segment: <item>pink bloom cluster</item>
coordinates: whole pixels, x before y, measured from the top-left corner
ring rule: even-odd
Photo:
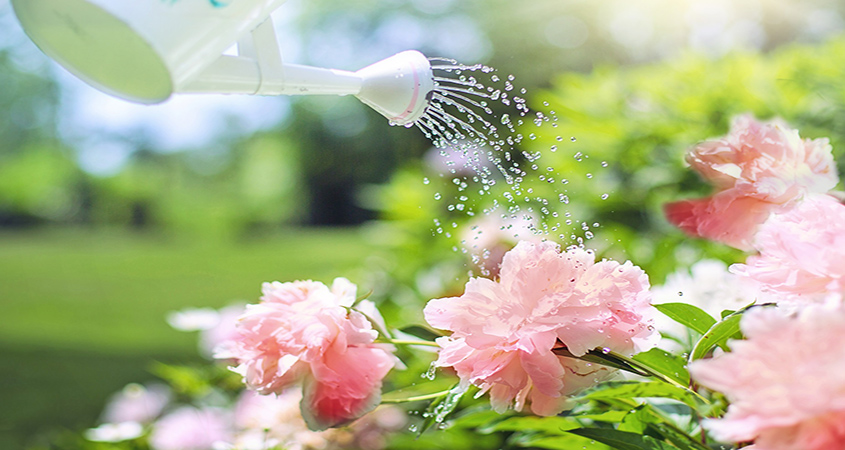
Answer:
[[[499,282],[484,278],[474,278],[469,281],[462,296],[430,300],[424,310],[426,321],[435,328],[452,331],[452,336],[437,338],[442,348],[435,365],[442,367],[453,367],[465,386],[473,384],[490,393],[491,405],[500,413],[511,407],[520,411],[528,402],[532,412],[539,415],[555,415],[567,407],[567,396],[606,378],[613,372],[606,367],[556,355],[551,349],[564,345],[573,355],[580,356],[597,348],[629,355],[636,350],[653,345],[658,338],[651,323],[652,309],[649,302],[648,279],[644,271],[628,262],[621,264],[611,261],[596,262],[592,253],[577,247],[563,252],[553,243],[533,243],[522,241],[503,257]]]
[[[711,420],[705,423],[718,440],[734,442],[754,441],[753,450],[845,450],[845,345],[845,309],[830,305],[810,305],[790,315],[779,308],[756,308],[747,312],[740,325],[747,340],[731,342],[732,351],[715,358],[692,363],[689,370],[697,382],[709,388],[725,393],[731,403],[724,418]]]
[[[234,425],[238,431],[232,444],[220,449],[245,450],[269,450],[273,449],[296,450],[339,449],[380,450],[387,445],[383,437],[385,433],[403,428],[407,421],[407,416],[400,408],[388,405],[380,407],[354,423],[350,427],[320,431],[310,431],[303,420],[298,405],[302,397],[301,392],[294,389],[288,389],[276,396],[260,395],[253,391],[245,391],[240,397],[234,410]]]
[[[745,313],[740,326],[747,339],[731,342],[732,352],[694,363],[689,368],[694,379],[702,385],[725,394],[731,403],[723,419],[710,419],[704,424],[718,440],[734,442],[752,442],[754,450],[845,450],[845,353],[839,344],[845,340],[845,309],[842,304],[845,280],[845,206],[827,192],[839,182],[827,140],[802,140],[779,120],[763,125],[746,116],[738,119],[726,139],[701,143],[687,158],[692,166],[719,189],[711,198],[668,204],[666,210],[669,220],[691,234],[717,240],[742,249],[759,251],[743,264],[732,265],[729,271],[752,283],[758,300],[777,301],[779,308],[756,308]]]
[[[382,381],[397,361],[393,355],[393,347],[374,343],[378,334],[368,319],[381,320],[372,302],[365,301],[358,304],[355,309],[366,310],[366,315],[349,309],[355,301],[356,286],[346,279],[337,278],[330,288],[319,282],[309,281],[264,283],[261,303],[249,305],[237,324],[238,338],[227,345],[216,357],[236,360],[239,364],[233,369],[242,375],[247,387],[263,394],[277,394],[299,381],[303,384],[302,414],[311,430],[321,430],[346,424],[375,408],[380,401]]]
[[[184,406],[167,414],[154,424],[149,440],[151,447],[156,450],[211,450],[220,444],[230,441],[232,437],[230,412],[216,408],[196,408],[188,406]]]
[[[774,293],[787,302],[795,304],[833,300],[841,300],[845,291],[845,206],[833,197],[825,195],[816,195],[808,197],[797,206],[786,213],[775,215],[762,225],[754,240],[754,246],[761,253],[749,257],[745,264],[736,264],[730,268],[735,273],[755,281],[764,292]]]
[[[238,431],[233,440],[233,449],[261,449],[280,448],[295,450],[326,448],[331,440],[333,429],[319,432],[309,430],[302,418],[298,405],[302,397],[301,392],[294,389],[288,389],[276,395],[261,395],[249,390],[243,392],[234,408],[234,424]]]
[[[706,141],[696,146],[687,156],[688,163],[717,189],[711,197],[676,202],[666,205],[665,210],[668,220],[689,234],[721,242],[743,250],[751,250],[751,241],[758,226],[766,220],[771,213],[784,211],[807,194],[828,192],[839,182],[828,139],[802,140],[797,132],[778,119],[764,124],[746,115],[735,119],[727,136],[722,139]]]

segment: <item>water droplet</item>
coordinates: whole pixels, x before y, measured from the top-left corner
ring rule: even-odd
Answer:
[[[435,362],[432,362],[429,367],[427,371],[421,375],[421,378],[423,378],[434,381],[436,375],[436,371],[437,365],[436,367]]]
[[[424,178],[423,179],[423,184],[427,184],[426,185],[430,183],[430,180],[426,177]]]
[[[569,139],[573,142],[576,142],[576,137],[572,136],[574,137],[572,137]]]

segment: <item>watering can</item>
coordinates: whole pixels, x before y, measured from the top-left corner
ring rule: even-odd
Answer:
[[[422,116],[428,104],[427,96],[434,86],[431,66],[425,55],[413,50],[405,51],[354,72],[283,63],[270,14],[286,0],[11,0],[16,15],[27,34],[42,51],[79,78],[99,90],[123,99],[144,104],[155,104],[181,93],[209,93],[275,95],[313,95],[318,94],[353,95],[386,117],[393,124],[410,125]],[[233,44],[237,44],[237,55],[223,55]]]

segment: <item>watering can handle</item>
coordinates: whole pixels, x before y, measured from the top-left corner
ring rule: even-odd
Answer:
[[[282,60],[272,18],[268,18],[249,34],[237,42],[238,56],[223,55],[209,66],[190,84],[179,93],[214,93],[276,95],[310,95],[319,94],[342,95],[355,95],[359,93],[363,82],[361,77],[352,72],[297,65],[285,65]]]

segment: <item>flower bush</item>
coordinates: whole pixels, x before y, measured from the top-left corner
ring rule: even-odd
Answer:
[[[472,182],[473,172],[457,171],[441,180],[411,171],[401,174],[389,192],[384,213],[395,221],[378,225],[379,238],[397,251],[390,265],[372,267],[365,282],[374,289],[368,300],[357,299],[357,286],[340,277],[329,286],[313,281],[265,283],[260,301],[241,310],[240,315],[172,316],[171,324],[202,331],[203,352],[214,346],[219,361],[209,369],[160,366],[156,372],[170,383],[172,392],[144,417],[123,422],[107,418],[89,437],[125,448],[169,449],[165,433],[174,417],[213,413],[220,421],[204,420],[210,430],[194,435],[187,421],[173,441],[186,448],[237,449],[360,448],[364,449],[495,448],[698,450],[720,449],[795,450],[845,449],[845,411],[840,398],[840,351],[845,308],[842,304],[845,208],[834,190],[839,180],[833,156],[842,130],[804,111],[829,110],[778,84],[743,102],[744,86],[728,85],[729,73],[762,77],[777,59],[780,75],[814,67],[798,50],[786,50],[764,61],[729,58],[717,64],[688,58],[667,69],[645,67],[623,75],[598,72],[589,79],[570,74],[563,79],[579,89],[562,89],[548,101],[563,120],[535,127],[526,147],[555,145],[557,150],[534,160],[545,179],[526,179],[520,189],[531,205],[521,210],[488,207],[485,215],[459,215],[419,192],[449,193],[445,189]],[[723,75],[703,81],[711,98],[690,87],[670,102],[663,87],[698,71]],[[575,126],[583,131],[566,151],[555,128]],[[514,188],[496,182],[480,203]],[[826,51],[845,55],[845,42],[833,42]],[[609,86],[619,89],[617,98],[594,94]],[[779,95],[763,105],[754,102],[773,91]],[[833,130],[829,142],[820,131],[828,124]],[[581,94],[591,101],[566,103]],[[791,120],[771,119],[781,110]],[[596,151],[582,152],[585,140]],[[560,204],[536,199],[560,198]]]

